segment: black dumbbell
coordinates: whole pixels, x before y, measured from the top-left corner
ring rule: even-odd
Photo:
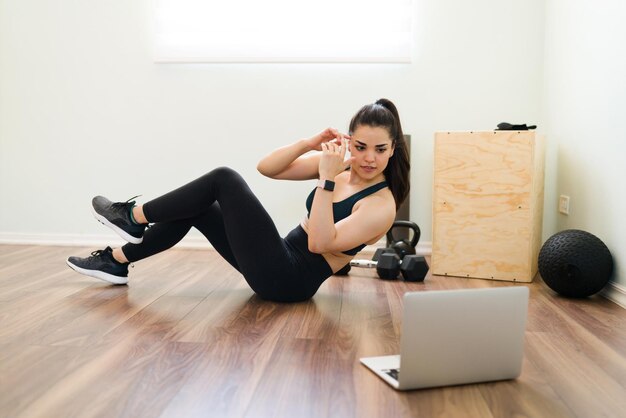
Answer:
[[[392,248],[378,248],[375,252],[372,258],[372,261],[378,261],[380,255],[388,253],[393,254],[397,254],[397,251]],[[343,276],[348,275],[351,269],[351,265],[347,264],[334,274],[336,275]]]
[[[398,252],[394,249],[389,247],[385,248],[377,248],[372,258],[373,261],[378,261],[380,255],[389,253],[392,254],[398,254],[401,260],[403,256],[397,253]]]
[[[352,267],[375,268],[380,279],[392,280],[397,279],[400,273],[406,281],[423,281],[429,269],[427,262],[423,256],[411,255],[405,256],[401,261],[397,254],[389,253],[384,253],[379,256],[378,261],[368,260],[352,260],[349,265]]]

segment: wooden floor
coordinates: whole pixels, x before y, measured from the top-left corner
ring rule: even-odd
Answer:
[[[514,285],[510,283],[428,276],[424,283],[387,282],[375,278],[374,270],[353,271],[349,277],[330,277],[312,301],[296,304],[280,304],[262,301],[249,290],[241,276],[211,251],[171,250],[138,263],[132,271],[129,286],[114,286],[74,273],[64,264],[68,255],[87,255],[90,250],[85,248],[0,245],[0,417],[364,417],[626,417],[626,310],[600,297],[573,301],[555,296],[539,279],[529,286],[531,293],[522,376],[518,380],[401,393],[395,391],[358,363],[360,356],[398,353],[403,292]]]

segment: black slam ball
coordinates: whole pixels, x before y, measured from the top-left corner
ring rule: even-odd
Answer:
[[[544,281],[552,290],[566,297],[583,298],[597,293],[609,282],[613,269],[613,262],[611,254],[606,245],[598,238],[592,234],[581,230],[565,230],[554,235],[545,242],[540,251],[538,261],[539,272]]]

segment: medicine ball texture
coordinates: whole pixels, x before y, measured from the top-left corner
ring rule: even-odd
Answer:
[[[609,282],[613,269],[613,262],[611,254],[606,245],[598,238],[592,234],[581,230],[565,230],[554,235],[545,242],[540,251],[538,261],[539,271],[544,281],[552,290],[566,297],[581,298],[589,296],[598,292]]]

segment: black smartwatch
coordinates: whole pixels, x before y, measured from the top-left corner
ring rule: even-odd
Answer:
[[[328,180],[320,179],[319,181],[318,179],[317,187],[320,188],[325,189],[323,190],[333,191],[335,186],[335,182],[330,180]]]

